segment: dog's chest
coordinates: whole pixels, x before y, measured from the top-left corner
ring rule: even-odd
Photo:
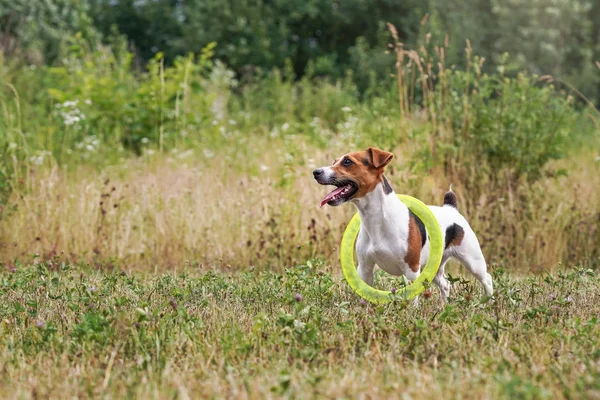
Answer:
[[[407,249],[407,240],[403,235],[397,232],[384,232],[376,237],[370,237],[366,234],[360,236],[357,251],[362,251],[368,259],[372,260],[376,264],[383,270],[393,275],[403,275],[406,269],[406,264],[404,260]]]
[[[400,247],[402,246],[391,246],[393,247],[379,248],[373,252],[373,256],[377,265],[383,270],[392,275],[403,275],[406,269],[406,264],[404,261],[404,256],[407,250]]]
[[[404,259],[408,249],[409,227],[409,209],[394,195],[386,196],[376,191],[366,196],[366,201],[359,205],[359,210],[361,214],[361,227],[357,244],[357,253],[368,262],[377,264],[379,268],[393,275],[401,275],[407,273],[407,265]]]

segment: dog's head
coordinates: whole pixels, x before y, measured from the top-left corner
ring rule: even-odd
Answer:
[[[333,206],[337,206],[351,200],[361,198],[373,190],[382,179],[385,168],[393,158],[393,154],[372,147],[364,151],[348,153],[336,159],[332,166],[319,168],[313,171],[314,178],[320,185],[332,185],[337,187],[325,196],[320,203],[321,207],[326,204]]]

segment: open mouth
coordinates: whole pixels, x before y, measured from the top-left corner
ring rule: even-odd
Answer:
[[[351,199],[358,189],[357,185],[353,182],[349,181],[344,181],[337,183],[333,183],[337,188],[329,193],[322,199],[320,203],[320,208],[327,204],[331,206],[336,206],[345,202]]]

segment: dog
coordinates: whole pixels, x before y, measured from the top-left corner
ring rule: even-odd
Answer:
[[[332,166],[321,167],[313,171],[314,178],[320,185],[332,185],[337,187],[322,199],[320,205],[338,206],[347,202],[354,203],[361,217],[361,225],[356,245],[356,251],[358,259],[358,275],[369,285],[373,287],[374,265],[390,274],[396,276],[404,275],[410,282],[415,280],[428,259],[430,243],[425,226],[419,218],[397,197],[384,174],[385,168],[395,156],[391,153],[371,147],[364,151],[352,152],[344,155],[335,160]],[[444,273],[445,265],[451,257],[456,259],[480,281],[484,288],[486,295],[493,296],[493,283],[477,238],[467,221],[459,212],[457,198],[451,189],[444,196],[443,206],[428,206],[440,224],[445,246],[440,267],[433,281],[440,289],[442,302],[446,303],[450,290],[450,284]]]

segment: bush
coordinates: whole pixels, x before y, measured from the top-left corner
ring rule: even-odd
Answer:
[[[443,156],[447,164],[459,153],[458,161],[486,167],[483,171],[492,177],[505,170],[513,180],[525,177],[529,180],[535,180],[540,177],[544,167],[548,162],[562,157],[567,150],[565,146],[572,127],[580,117],[572,103],[571,98],[559,93],[550,85],[539,86],[537,77],[520,74],[515,78],[484,75],[476,76],[469,82],[467,72],[452,71],[448,80],[450,91],[448,112],[444,116],[455,134],[450,136],[445,144],[450,144],[453,150]]]
[[[162,150],[165,146],[165,141],[177,142],[184,138],[189,125],[196,126],[206,124],[210,113],[211,98],[206,92],[206,75],[214,44],[208,45],[197,60],[193,55],[176,58],[172,66],[166,68],[162,52],[157,54],[146,66],[146,71],[139,74],[133,72],[131,64],[133,55],[124,51],[120,57],[108,48],[90,51],[85,47],[85,43],[78,42],[71,44],[71,52],[63,66],[49,69],[54,84],[48,89],[55,106],[54,114],[65,124],[65,134],[73,135],[69,141],[79,143],[86,137],[93,136],[113,145],[120,144],[140,155],[143,145],[155,146]],[[62,146],[54,152],[61,154],[71,146]],[[85,117],[77,118],[79,113]]]
[[[93,50],[77,35],[69,45],[69,50],[62,64],[54,67],[21,68],[7,77],[12,83],[3,89],[0,99],[7,108],[6,113],[0,122],[11,133],[3,147],[12,147],[11,142],[30,149],[34,153],[38,150],[49,151],[59,163],[81,158],[89,159],[101,144],[113,151],[123,147],[141,155],[143,146],[163,149],[185,141],[188,132],[209,125],[212,118],[211,106],[215,93],[208,93],[210,61],[214,44],[207,46],[199,57],[177,57],[172,66],[166,67],[161,53],[149,62],[144,72],[136,73],[132,66],[133,54],[124,50],[123,46],[114,48],[103,47]]]
[[[532,182],[541,176],[547,163],[560,158],[565,154],[568,137],[573,134],[573,126],[582,118],[570,96],[556,90],[553,85],[543,83],[539,77],[522,73],[513,78],[503,75],[504,68],[500,66],[496,75],[482,73],[483,59],[472,56],[470,45],[466,44],[466,70],[446,69],[444,62],[445,48],[432,46],[428,41],[417,51],[404,49],[403,44],[396,40],[397,74],[400,109],[404,120],[414,119],[416,114],[425,119],[430,131],[430,146],[420,155],[426,160],[421,162],[429,169],[442,162],[448,174],[457,174],[471,183],[484,179],[496,182],[506,179],[511,183],[522,178]],[[390,26],[394,36],[396,30]]]

